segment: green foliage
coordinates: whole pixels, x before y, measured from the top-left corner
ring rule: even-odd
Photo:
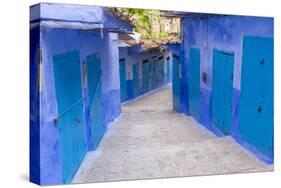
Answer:
[[[141,37],[144,39],[157,39],[168,36],[168,33],[165,32],[161,30],[161,21],[162,19],[160,15],[160,11],[158,10],[147,10],[143,9],[125,8],[119,8],[121,9],[117,9],[123,14],[121,15],[126,15],[134,25],[135,27],[135,31],[141,33]],[[159,27],[160,31],[154,29],[158,27]]]

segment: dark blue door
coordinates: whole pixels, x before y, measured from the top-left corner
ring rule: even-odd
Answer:
[[[173,70],[172,79],[173,99],[173,110],[180,112],[180,75],[179,68],[180,64],[180,60],[179,56],[173,55],[173,64],[172,72]]]
[[[76,51],[66,53],[54,56],[53,58],[55,85],[58,111],[59,115],[57,119],[58,123],[59,131],[59,139],[61,151],[62,166],[63,174],[63,181],[66,183],[72,182],[71,181],[84,156],[86,152],[86,148],[85,123],[83,109],[82,84],[80,61],[79,53],[80,52]]]
[[[149,79],[148,72],[149,71],[148,66],[149,63],[148,60],[144,60],[146,61],[143,61],[142,68],[143,82],[142,87],[143,85],[143,93],[147,92],[148,90],[148,83]]]
[[[104,108],[102,97],[102,82],[101,78],[102,74],[101,67],[101,63],[100,59],[98,55],[89,55],[91,56],[87,56],[86,60],[87,68],[87,85],[89,104],[88,102],[89,122],[90,120],[91,133],[93,148],[96,149],[105,132]]]
[[[159,70],[158,75],[159,83],[158,87],[159,87],[163,86],[165,79],[164,81],[165,76],[164,69],[164,60],[162,55],[160,58],[159,56]]]
[[[230,52],[226,52],[215,50],[213,52],[213,65],[212,84],[211,107],[211,116],[212,124],[214,125],[221,131],[225,134],[229,134],[230,133],[232,113],[232,107],[233,85],[233,76],[234,58],[234,54]]]
[[[167,69],[166,74],[166,83],[169,83],[170,81],[170,61],[171,60],[167,59],[167,67],[166,71]]]
[[[244,37],[243,46],[242,70],[241,77],[241,87],[239,111],[239,132],[244,139],[253,145],[263,153],[273,159],[273,87],[273,38],[255,37]]]
[[[190,114],[196,119],[199,120],[200,100],[200,50],[196,48],[190,48],[189,54],[188,71],[187,75],[188,77],[188,83],[189,109]]]
[[[139,64],[133,64],[133,96],[136,97],[139,95]]]
[[[156,75],[157,69],[157,62],[158,62],[156,58],[152,58],[151,62],[152,60],[152,78],[153,76],[152,85],[152,89],[155,89],[157,85],[157,79]]]
[[[120,84],[120,88],[121,102],[123,102],[127,100],[127,90],[126,75],[126,68],[125,59],[120,59],[119,62],[119,68]]]
[[[152,69],[152,61],[149,61],[147,64],[147,91],[151,91],[152,89],[153,76]]]

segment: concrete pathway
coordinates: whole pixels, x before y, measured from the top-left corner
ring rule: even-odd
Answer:
[[[108,131],[101,142],[97,151],[89,152],[79,169],[74,178],[73,183],[127,180],[187,176],[218,174],[250,172],[263,171],[272,171],[274,166],[265,164],[240,146],[230,137],[217,137],[199,124],[193,118],[172,111],[172,102],[171,87],[169,86],[152,94],[126,104],[122,108],[123,112],[119,119],[111,124]]]

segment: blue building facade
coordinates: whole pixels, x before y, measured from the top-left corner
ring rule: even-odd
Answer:
[[[269,163],[273,163],[273,24],[273,18],[200,14],[181,14],[182,43],[165,44],[166,50],[162,51],[146,51],[139,45],[120,47],[119,42],[119,33],[131,33],[133,29],[132,25],[113,16],[104,7],[42,3],[31,7],[30,24],[30,180],[40,185],[70,183],[88,151],[95,150],[106,131],[108,123],[112,121],[120,115],[122,103],[132,100],[172,83],[173,87],[173,109],[177,112],[192,116],[199,122],[219,136],[230,135],[242,145],[254,153],[261,159]]]
[[[152,50],[154,51],[145,50],[139,45],[133,45],[135,46],[123,47],[119,47],[120,79],[121,102],[129,101],[165,86],[171,82],[172,78],[171,72],[172,68],[171,57],[171,52],[168,48],[164,51]]]
[[[35,183],[44,185],[49,184],[70,183],[76,171],[87,152],[96,148],[106,130],[106,125],[120,115],[121,107],[119,81],[116,77],[119,73],[119,63],[118,32],[131,32],[134,27],[126,22],[119,20],[102,7],[58,4],[41,3],[31,7],[30,30],[30,103],[30,180]]]
[[[234,137],[239,143],[254,153],[261,159],[269,163],[273,163],[273,18],[241,16],[198,14],[183,14],[181,23],[182,25],[182,45],[180,49],[182,59],[174,64],[180,64],[175,75],[179,74],[181,84],[179,88],[180,108],[175,108],[178,104],[174,103],[174,109],[185,113],[194,117],[199,122],[219,136],[230,135]]]

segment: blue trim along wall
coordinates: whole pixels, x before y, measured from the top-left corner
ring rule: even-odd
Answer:
[[[195,48],[200,49],[200,85],[199,118],[194,118],[199,122],[219,136],[224,136],[224,133],[211,123],[211,99],[212,95],[213,67],[213,54],[214,49],[225,51],[232,52],[234,56],[234,67],[232,79],[233,79],[232,88],[232,97],[231,123],[229,133],[231,135],[246,148],[255,153],[258,157],[266,162],[273,163],[273,147],[271,152],[263,152],[255,142],[249,143],[245,138],[241,137],[241,134],[238,129],[239,125],[239,113],[240,93],[242,61],[243,48],[243,43],[245,36],[269,38],[273,38],[273,18],[257,17],[244,16],[206,15],[202,14],[202,16],[193,17],[191,16],[184,17],[181,22],[183,31],[182,43],[183,59],[183,80],[189,80],[186,73],[190,74],[187,66],[190,61],[190,49]],[[273,122],[273,115],[268,117],[268,122]],[[273,129],[269,128],[271,130],[268,136],[273,138]],[[187,87],[187,91],[190,86],[181,85],[181,89]],[[181,100],[184,105],[189,102]],[[273,103],[270,103],[271,107],[273,108]],[[256,130],[248,130],[252,132]]]
[[[60,21],[65,24],[60,25],[61,28],[65,28],[66,23],[80,23],[75,26],[73,24],[71,28],[75,28],[79,27],[80,29],[85,28],[90,28],[88,27],[95,28],[92,26],[96,26],[98,30],[102,26],[103,29],[108,29],[116,31],[131,32],[133,28],[133,26],[127,22],[119,19],[107,11],[106,11],[104,7],[91,5],[78,5],[72,4],[50,3],[40,3],[30,7],[31,12],[30,13],[30,22],[33,23],[41,21],[49,21],[49,26],[54,25],[58,26]]]

